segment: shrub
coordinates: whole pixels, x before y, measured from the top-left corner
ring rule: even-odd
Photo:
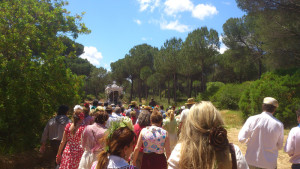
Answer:
[[[220,82],[208,82],[206,85],[207,87],[205,92],[203,93],[198,94],[197,98],[195,99],[200,100],[209,100],[209,98],[215,94],[219,89],[225,85],[224,83]]]
[[[238,84],[226,84],[221,87],[214,95],[210,97],[210,99],[218,108],[223,109],[231,109],[235,110],[238,109],[238,105],[241,95],[245,89],[247,89],[249,86],[250,82],[244,82],[246,83]]]
[[[275,117],[284,123],[284,125],[289,126],[297,124],[295,113],[295,110],[299,108],[300,104],[300,87],[299,89],[300,81],[300,68],[292,75],[282,75],[283,71],[279,71],[281,75],[279,75],[275,72],[269,72],[264,74],[261,79],[256,81],[252,83],[248,89],[244,91],[241,98],[239,102],[239,107],[243,114],[244,120],[251,116],[256,114],[261,113],[262,109],[261,107],[264,97],[273,97],[277,99],[279,103],[279,106],[275,113]]]

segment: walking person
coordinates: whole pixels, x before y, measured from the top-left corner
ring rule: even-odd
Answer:
[[[273,116],[278,106],[278,101],[271,97],[266,97],[263,101],[262,108],[263,112],[257,115],[249,117],[245,123],[240,131],[238,136],[238,140],[242,143],[247,143],[247,149],[245,157],[250,169],[258,169],[260,168],[273,169],[277,168],[277,163],[278,151],[283,147],[284,133],[284,128],[282,123],[277,119]]]
[[[108,134],[107,134],[105,139],[106,143],[106,146],[104,150],[99,154],[98,159],[97,161],[93,163],[91,169],[135,169],[137,168],[133,166],[129,164],[128,164],[127,160],[132,152],[136,136],[134,132],[133,133],[133,128],[131,120],[127,117],[126,117],[119,121],[113,121],[111,124],[111,128],[108,129]]]
[[[104,144],[100,141],[104,136],[107,129],[106,129],[105,125],[108,119],[108,114],[103,111],[99,110],[96,108],[95,116],[95,120],[94,124],[90,125],[87,126],[83,132],[82,137],[81,143],[84,150],[84,152],[81,158],[80,163],[78,169],[90,169],[94,161],[97,161],[97,156],[103,149]]]
[[[291,130],[289,133],[284,150],[291,158],[290,157],[290,161],[292,164],[291,168],[294,169],[300,169],[300,110],[299,108],[296,112],[298,124],[298,126],[291,129]]]
[[[227,130],[223,127],[224,123],[220,113],[213,105],[211,102],[203,101],[202,102],[195,104],[190,110],[187,116],[187,118],[181,132],[181,135],[178,142],[173,151],[168,161],[168,169],[249,169],[246,161],[241,151],[237,145],[229,144],[227,136]]]
[[[134,126],[134,131],[137,137],[138,139],[141,131],[141,130],[147,126],[150,126],[151,125],[150,120],[150,113],[148,111],[144,110],[143,109],[138,117],[138,120],[136,124]],[[143,157],[143,145],[142,145],[138,153],[138,157],[137,157],[135,166],[139,169],[141,168],[142,161]],[[136,146],[135,144],[134,148]]]
[[[175,117],[174,119],[175,114],[174,116],[174,111],[172,110],[168,110],[167,115],[167,117],[164,121],[163,119],[164,124],[163,122],[163,128],[167,131],[168,131],[169,136],[170,140],[170,150],[172,151],[175,146],[177,142],[177,123]]]
[[[135,146],[132,162],[135,166],[139,151],[143,144],[144,147],[143,152],[144,152],[142,160],[141,169],[167,169],[167,160],[169,157],[171,152],[170,151],[170,142],[168,132],[162,128],[161,127],[163,118],[160,112],[153,112],[150,117],[151,126],[148,126],[142,129],[139,136],[136,147]],[[164,153],[166,153],[166,157],[165,155]]]
[[[46,126],[42,135],[41,144],[42,144],[39,151],[42,153],[46,152],[45,151],[47,138],[48,139],[50,140],[51,154],[52,154],[51,157],[54,157],[50,159],[54,161],[55,161],[55,156],[57,154],[60,143],[63,137],[64,130],[67,124],[71,122],[71,120],[66,116],[69,109],[68,106],[64,105],[61,105],[58,109],[57,116],[49,120]],[[55,166],[57,166],[57,163],[55,162]]]
[[[63,133],[63,138],[60,144],[59,149],[57,153],[56,160],[57,163],[60,163],[60,169],[77,169],[79,165],[80,160],[83,153],[83,149],[81,146],[81,136],[83,131],[85,127],[85,125],[83,125],[84,115],[84,114],[81,109],[77,109],[73,114],[73,123],[69,123],[65,128],[64,135]],[[66,146],[63,152],[63,147],[66,145]]]

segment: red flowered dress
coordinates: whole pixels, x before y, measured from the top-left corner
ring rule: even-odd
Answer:
[[[69,123],[65,128],[65,133],[67,136],[67,143],[63,153],[61,163],[60,165],[60,169],[76,169],[78,168],[81,157],[84,151],[82,147],[81,146],[81,136],[85,127],[85,125],[81,125],[77,130],[75,134],[76,135],[72,135],[70,131],[70,127],[72,123]]]

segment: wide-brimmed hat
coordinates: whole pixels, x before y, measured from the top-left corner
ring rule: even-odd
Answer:
[[[112,106],[108,105],[105,110],[112,111]]]
[[[273,105],[273,106],[278,107],[279,105],[277,100],[271,97],[265,97],[263,101],[264,104],[268,104]]]
[[[194,100],[194,98],[188,98],[187,103],[184,104],[189,105],[191,105],[196,103]]]
[[[152,107],[148,106],[144,106],[143,108],[144,110],[148,110],[151,111],[152,109]]]
[[[135,101],[130,101],[132,102],[128,105],[130,106],[134,105],[135,107],[137,104],[137,102]]]

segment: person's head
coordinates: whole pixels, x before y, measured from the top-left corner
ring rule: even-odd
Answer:
[[[66,115],[69,109],[69,107],[65,105],[61,105],[58,109],[58,111],[57,115]]]
[[[226,130],[222,127],[224,124],[223,120],[219,111],[215,108],[211,102],[203,101],[192,106],[190,110],[184,125],[182,129],[179,142],[182,144],[181,154],[189,154],[189,156],[182,155],[179,162],[180,168],[184,169],[193,168],[231,168],[231,165],[229,151],[229,145]]]
[[[99,110],[96,109],[96,112],[94,114],[96,124],[97,123],[104,125],[108,119],[109,117],[107,113],[103,111]]]
[[[160,107],[161,110],[164,110],[164,106],[162,104]]]
[[[84,119],[84,114],[82,110],[80,109],[76,109],[78,110],[75,110],[72,117],[73,121],[75,127],[69,131],[73,134],[75,134],[78,126],[80,126],[80,123],[81,125]]]
[[[107,167],[108,163],[108,157],[109,155],[113,155],[121,157],[127,160],[132,152],[136,136],[134,132],[130,129],[127,127],[121,127],[117,129],[110,135],[112,136],[107,135],[106,138],[106,150],[104,150],[99,154],[98,159],[97,169],[102,169]]]
[[[108,106],[108,102],[105,102],[104,105],[106,108]]]
[[[112,108],[109,104],[109,106],[107,106],[105,110],[108,114],[112,114]]]
[[[150,117],[150,120],[151,124],[158,125],[156,126],[161,126],[163,118],[161,114],[162,113],[157,112],[153,112]]]
[[[155,106],[153,109],[153,112],[159,112],[159,108]]]
[[[168,110],[167,113],[167,117],[169,117],[171,122],[174,118],[174,110],[170,109],[172,110]]]
[[[88,117],[90,110],[91,109],[84,107],[83,107],[83,111],[86,117],[87,115]]]
[[[138,117],[138,121],[137,123],[142,127],[149,126],[151,125],[150,120],[150,113],[146,110],[142,110],[139,115]]]
[[[120,114],[121,112],[121,108],[120,107],[116,107],[114,111],[115,111],[116,114]]]
[[[186,106],[189,110],[196,102],[194,100],[194,98],[188,98],[187,103],[185,103]]]
[[[85,102],[87,103],[84,103],[84,107],[89,108],[89,103]]]
[[[79,109],[80,110],[82,111],[83,110],[82,106],[78,105],[75,105],[73,109],[74,111],[74,112]]]
[[[136,111],[135,110],[131,110],[133,111],[130,111],[130,117],[134,117],[135,119],[136,115]]]
[[[274,113],[276,109],[278,106],[278,101],[275,99],[271,97],[265,97],[263,101],[262,108],[263,111],[271,113]]]
[[[96,107],[98,106],[98,100],[97,99],[93,100],[93,101],[92,105]]]

